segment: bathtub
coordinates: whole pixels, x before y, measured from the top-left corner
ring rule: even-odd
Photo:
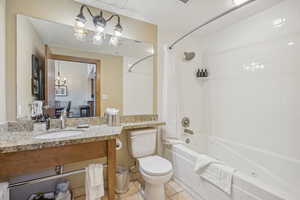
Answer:
[[[283,192],[270,187],[256,179],[247,175],[243,173],[239,170],[234,174],[233,181],[233,185],[231,197],[206,181],[200,178],[193,170],[197,155],[199,153],[192,150],[187,145],[183,144],[177,144],[166,148],[165,153],[166,158],[170,160],[173,164],[174,168],[174,179],[192,196],[194,200],[286,200],[288,199]]]

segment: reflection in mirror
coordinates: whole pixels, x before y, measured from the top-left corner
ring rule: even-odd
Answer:
[[[58,118],[63,112],[68,117],[89,117],[102,115],[108,107],[118,108],[123,115],[149,114],[153,114],[154,107],[153,94],[153,90],[154,48],[152,44],[104,34],[99,38],[95,38],[93,31],[88,31],[87,38],[83,41],[78,39],[74,33],[74,27],[20,15],[17,18],[17,118],[30,118],[40,112],[33,112],[37,111],[41,101],[43,104],[43,111],[48,113],[52,118]]]
[[[62,111],[66,111],[67,117],[90,117],[95,116],[96,112],[95,96],[96,86],[95,88],[96,74],[96,65],[94,64],[64,61],[55,60],[55,117],[58,118],[61,114]]]

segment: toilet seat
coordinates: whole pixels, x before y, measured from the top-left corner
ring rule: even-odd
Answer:
[[[141,170],[145,173],[151,176],[162,176],[168,174],[173,170],[171,162],[159,156],[147,156],[149,157],[141,158],[139,160],[140,170]]]

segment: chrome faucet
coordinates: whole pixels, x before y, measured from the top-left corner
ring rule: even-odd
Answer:
[[[61,129],[64,129],[65,127],[65,118],[67,115],[66,111],[65,110],[61,112],[60,120],[61,124]]]

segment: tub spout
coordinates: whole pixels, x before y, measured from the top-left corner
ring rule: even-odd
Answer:
[[[185,128],[184,131],[184,133],[191,134],[189,135],[194,135],[194,131],[190,129]]]

